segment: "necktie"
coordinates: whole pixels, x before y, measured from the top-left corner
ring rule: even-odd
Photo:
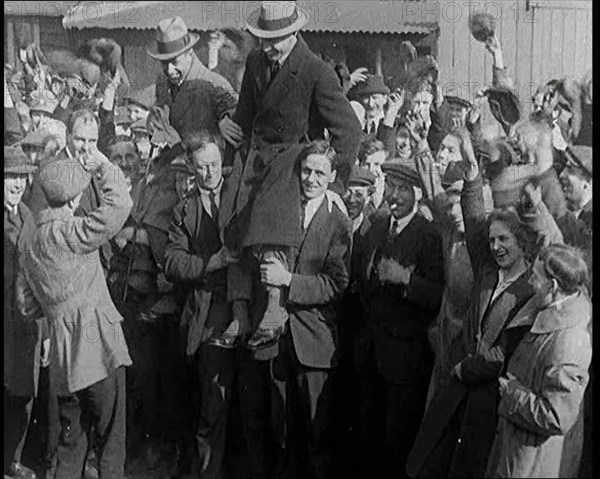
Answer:
[[[209,193],[210,204],[211,210],[211,216],[214,222],[218,222],[218,210],[215,199],[215,192],[211,190]]]
[[[306,217],[306,210],[307,202],[306,200],[302,200],[301,205],[301,218],[300,216],[301,222],[301,226],[302,230],[305,230],[305,225],[304,225]]]
[[[270,85],[274,79],[276,75],[280,69],[280,63],[277,61],[273,61],[275,62],[270,62],[268,76],[269,74],[268,80],[268,84]]]

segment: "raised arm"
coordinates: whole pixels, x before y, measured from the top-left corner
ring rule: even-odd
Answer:
[[[96,175],[101,194],[100,206],[85,216],[81,217],[74,217],[65,222],[63,231],[65,242],[74,253],[81,254],[90,253],[105,244],[119,232],[127,219],[132,207],[132,201],[128,191],[123,172],[117,165],[113,164],[102,154],[96,149],[93,154],[97,167],[91,174]]]

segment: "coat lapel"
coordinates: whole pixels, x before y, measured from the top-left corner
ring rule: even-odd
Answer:
[[[493,344],[507,323],[509,312],[514,309],[522,296],[523,292],[528,291],[528,283],[529,275],[526,271],[513,283],[507,289],[503,291],[495,301],[489,305],[486,315],[485,322],[481,324],[481,333],[486,343]]]
[[[200,197],[198,192],[188,199],[188,201],[185,210],[185,214],[183,220],[183,222],[187,230],[189,235],[195,240],[199,235],[199,231],[202,218],[202,208],[200,204]]]
[[[297,87],[296,76],[300,70],[308,47],[302,38],[298,35],[298,40],[292,51],[273,80],[264,91],[264,95],[261,104],[261,110],[267,110],[277,103],[281,102],[283,98],[289,98],[289,91]],[[259,75],[262,79],[264,86],[266,86],[267,59],[263,56],[263,71]]]
[[[390,220],[389,215],[387,215],[379,221],[373,224],[373,229],[367,249],[368,253],[366,260],[365,277],[362,279],[367,280],[370,278],[373,265],[376,254],[379,249],[384,247],[387,239]]]
[[[327,220],[329,216],[328,207],[328,199],[324,198],[318,210],[310,223],[308,228],[304,235],[303,239],[300,245],[298,255],[298,261],[296,262],[296,266],[301,263],[303,253],[305,253],[307,249],[306,245],[316,245],[320,243],[319,240],[323,238],[323,231],[327,224]]]

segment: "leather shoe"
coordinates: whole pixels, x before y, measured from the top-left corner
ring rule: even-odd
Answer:
[[[38,479],[34,471],[24,466],[18,462],[13,462],[8,470],[7,475],[12,479]]]
[[[212,337],[208,339],[208,344],[218,347],[226,349],[231,349],[235,348],[238,344],[240,335],[231,334],[225,331],[221,336],[217,337]]]
[[[258,328],[248,342],[247,347],[252,350],[259,350],[267,348],[272,346],[278,343],[279,339],[285,330],[285,326],[284,326],[273,329],[268,329]]]

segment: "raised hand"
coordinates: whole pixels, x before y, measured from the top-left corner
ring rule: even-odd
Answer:
[[[360,67],[353,71],[350,75],[350,83],[351,87],[355,86],[357,84],[366,80],[368,72],[368,69],[365,67]]]

